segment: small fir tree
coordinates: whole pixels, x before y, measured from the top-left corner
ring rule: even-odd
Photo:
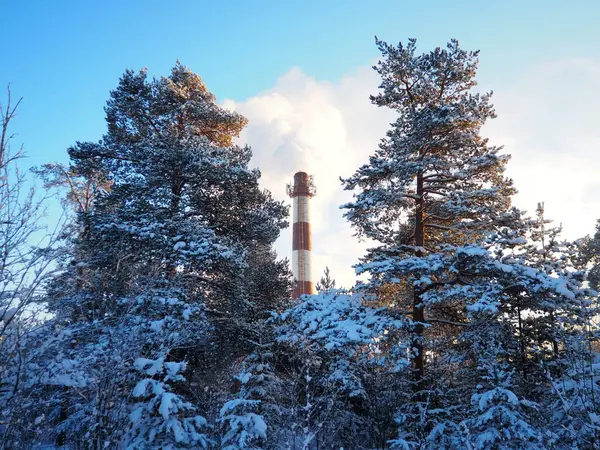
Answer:
[[[316,289],[319,293],[323,291],[334,290],[336,287],[336,281],[331,276],[329,267],[325,267],[323,275],[317,283],[316,285]]]

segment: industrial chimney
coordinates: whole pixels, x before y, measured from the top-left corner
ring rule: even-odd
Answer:
[[[310,198],[316,195],[316,189],[313,181],[313,177],[304,172],[297,172],[294,176],[293,184],[287,184],[287,193],[293,200],[293,241],[292,268],[295,284],[292,297],[297,298],[304,294],[316,294],[311,275],[311,252],[312,248],[309,211],[309,202]]]

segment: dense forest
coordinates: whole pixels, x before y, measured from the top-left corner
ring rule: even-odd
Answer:
[[[377,39],[381,58],[374,68],[382,81],[371,102],[396,113],[396,118],[367,162],[339,185],[354,194],[352,202],[340,206],[359,238],[375,242],[355,268],[364,281],[340,290],[328,270],[318,285],[319,294],[291,298],[293,282],[287,260],[280,260],[272,248],[282,228],[288,226],[289,208],[260,187],[260,170],[250,168],[252,148],[235,143],[248,120],[221,107],[200,77],[178,62],[169,76],[150,79],[145,71],[126,71],[105,104],[107,132],[96,142],[75,142],[68,150],[69,164],[50,163],[33,170],[46,189],[36,191],[22,170],[22,150],[14,147],[10,128],[20,104],[9,96],[1,109],[0,174],[0,447],[7,449],[387,449],[591,449],[600,447],[600,372],[597,288],[600,282],[600,224],[595,234],[570,242],[563,239],[540,203],[532,217],[510,204],[516,189],[504,173],[510,157],[480,135],[483,124],[496,117],[490,94],[476,91],[478,52],[463,50],[456,41],[420,55],[413,40],[393,46]],[[48,231],[43,207],[59,191],[66,212],[56,227]]]

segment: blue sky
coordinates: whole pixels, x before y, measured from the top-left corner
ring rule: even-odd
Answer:
[[[30,159],[24,165],[36,165],[51,161],[66,161],[66,148],[77,140],[99,140],[105,128],[103,107],[124,69],[148,67],[150,75],[167,75],[177,58],[203,77],[218,99],[249,116],[250,126],[241,138],[252,145],[259,161],[271,161],[266,156],[288,151],[290,159],[316,172],[333,172],[321,155],[339,147],[340,154],[352,152],[364,159],[374,148],[391,118],[369,106],[368,94],[377,91],[377,80],[367,68],[378,56],[373,35],[394,43],[415,36],[423,52],[456,37],[465,48],[482,50],[479,77],[482,87],[494,89],[500,117],[488,133],[513,154],[514,175],[523,203],[534,209],[533,200],[550,194],[557,200],[548,208],[573,236],[592,231],[594,217],[600,217],[600,207],[585,203],[591,210],[579,224],[569,225],[569,202],[600,197],[600,186],[580,174],[595,171],[595,163],[577,167],[576,159],[597,153],[572,150],[571,144],[590,150],[600,145],[595,102],[600,74],[600,2],[596,1],[399,1],[183,1],[52,1],[5,2],[0,19],[2,54],[0,58],[0,86],[12,81],[13,94],[25,98],[12,130],[18,133],[15,143],[23,143]],[[321,176],[323,202],[314,213],[324,221],[321,239],[326,240],[343,227],[343,219],[319,212],[319,207],[337,211],[335,185]],[[578,176],[572,183],[578,190],[552,193],[548,174],[558,167],[569,167]],[[264,164],[265,183],[274,191],[295,168]],[[320,263],[348,267],[362,250],[323,256]],[[325,110],[332,113],[318,120],[333,124],[340,134],[315,129],[314,119]],[[352,130],[357,110],[367,130],[359,136]],[[282,127],[297,127],[298,133],[281,132]],[[280,252],[285,253],[287,235],[282,237]],[[330,143],[323,149],[315,140]],[[284,198],[283,189],[275,195]]]
[[[457,37],[465,47],[482,49],[481,75],[490,85],[507,80],[530,64],[564,55],[583,56],[600,53],[600,2],[594,1],[462,1],[308,1],[296,2],[274,1],[29,1],[5,3],[0,20],[0,36],[3,42],[0,63],[0,83],[13,82],[14,93],[25,98],[17,128],[29,154],[36,164],[49,158],[62,159],[65,147],[76,140],[97,139],[103,130],[103,106],[109,91],[126,68],[148,67],[151,74],[166,75],[177,58],[201,75],[218,98],[244,99],[271,86],[276,79],[294,65],[320,80],[335,81],[354,67],[368,63],[378,55],[372,39],[375,34],[386,40],[395,41],[417,36],[423,49],[443,44],[451,37]]]

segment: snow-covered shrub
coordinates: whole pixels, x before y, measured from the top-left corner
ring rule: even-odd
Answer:
[[[173,391],[170,383],[184,380],[182,373],[186,367],[186,363],[168,362],[162,357],[156,360],[141,358],[136,359],[134,366],[140,373],[146,377],[140,380],[132,391],[132,395],[137,401],[129,415],[131,422],[131,427],[125,438],[124,447],[130,449],[163,449],[167,450],[185,448],[208,448],[211,442],[206,433],[208,426],[206,419],[199,415],[194,415],[196,408],[189,402]]]
[[[303,297],[300,302],[272,319],[277,326],[277,341],[290,348],[296,362],[294,366],[298,403],[295,408],[295,421],[298,438],[306,449],[316,445],[328,447],[337,445],[352,448],[367,448],[370,437],[369,407],[376,407],[373,392],[369,392],[365,382],[379,371],[401,370],[409,364],[405,346],[397,336],[407,323],[401,318],[394,318],[383,308],[372,308],[365,305],[362,296],[328,290],[318,295]],[[385,347],[389,350],[385,353],[381,350]]]
[[[468,439],[475,450],[481,450],[493,448],[502,449],[521,449],[542,450],[544,447],[542,443],[542,432],[531,423],[528,413],[537,410],[537,405],[527,400],[519,399],[513,391],[513,387],[511,382],[512,372],[499,358],[501,354],[501,344],[492,342],[491,347],[495,344],[496,348],[481,356],[478,369],[481,373],[481,383],[476,386],[476,391],[471,397],[472,409],[468,418],[462,424],[468,434]]]
[[[224,431],[221,441],[221,448],[225,450],[240,450],[244,449],[253,450],[259,450],[264,448],[264,444],[267,438],[267,425],[262,415],[256,413],[261,404],[261,400],[251,400],[243,398],[238,398],[229,401],[221,408],[219,421]]]

